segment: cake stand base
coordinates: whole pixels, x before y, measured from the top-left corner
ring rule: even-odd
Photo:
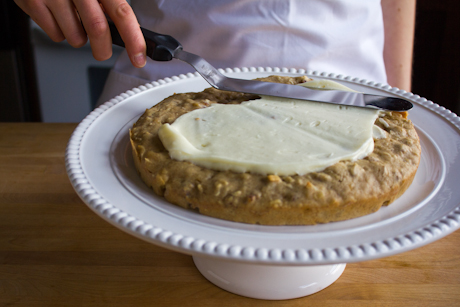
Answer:
[[[215,258],[201,257],[193,256],[194,263],[202,275],[215,285],[227,291],[240,295],[252,298],[270,300],[279,300],[292,299],[310,295],[324,289],[336,281],[344,271],[346,264],[319,265],[305,266],[291,266],[259,264],[255,264],[225,260]]]

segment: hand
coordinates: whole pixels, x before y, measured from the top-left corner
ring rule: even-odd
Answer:
[[[124,0],[15,0],[15,3],[37,23],[47,34],[53,41],[58,42],[65,40],[72,46],[78,48],[84,45],[89,37],[89,39],[93,55],[96,60],[102,61],[111,57],[112,53],[112,44],[107,21],[104,12],[114,21],[126,46],[127,51],[132,63],[136,67],[143,67],[146,62],[146,45],[136,17],[130,5]]]

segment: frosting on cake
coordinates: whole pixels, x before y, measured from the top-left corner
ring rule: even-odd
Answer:
[[[319,171],[342,160],[357,160],[365,157],[373,151],[374,145],[373,137],[385,137],[385,132],[373,125],[381,112],[376,109],[347,106],[273,97],[262,97],[261,99],[247,101],[237,105],[227,104],[215,104],[209,107],[192,111],[181,116],[172,124],[164,124],[159,131],[160,138],[172,158],[181,161],[189,161],[197,165],[216,170],[231,170],[237,172],[250,172],[262,174],[291,175]],[[349,89],[334,82],[323,80],[310,85],[326,89]]]

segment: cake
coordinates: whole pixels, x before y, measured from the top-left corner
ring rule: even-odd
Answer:
[[[198,109],[207,108],[215,104],[238,104],[260,98],[256,95],[224,91],[209,88],[199,93],[174,94],[146,111],[131,128],[130,134],[134,163],[143,181],[157,194],[172,204],[196,211],[204,215],[236,222],[266,225],[308,225],[346,220],[370,214],[390,204],[407,190],[413,180],[419,164],[421,152],[420,143],[415,129],[406,112],[381,112],[374,124],[385,133],[385,137],[373,139],[373,151],[363,158],[352,160],[343,160],[319,170],[300,174],[282,174],[214,169],[188,161],[173,159],[160,138],[159,132],[164,125],[174,123],[180,116]],[[290,77],[270,76],[263,81],[297,84],[309,81],[309,77]]]

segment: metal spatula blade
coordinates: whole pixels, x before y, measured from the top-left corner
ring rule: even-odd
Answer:
[[[141,28],[143,34],[147,45],[147,56],[156,61],[168,61],[174,58],[185,62],[189,64],[214,88],[221,90],[240,92],[261,95],[289,98],[345,105],[351,105],[361,107],[366,107],[371,106],[386,110],[397,111],[405,111],[410,110],[413,106],[411,102],[401,98],[334,90],[314,90],[301,86],[232,78],[225,76],[204,59],[197,55],[184,51],[182,45],[172,37],[168,35],[163,35]],[[108,18],[113,44],[124,47],[124,44],[118,31],[112,21]]]
[[[194,54],[178,49],[174,54],[174,58],[181,60],[189,64],[213,87],[222,90],[240,92],[254,94],[280,97],[322,102],[329,103],[359,106],[372,106],[387,110],[396,111],[405,111],[409,110],[413,107],[412,103],[406,100],[399,98],[353,92],[334,90],[314,90],[301,86],[249,80],[239,79],[227,77],[221,73],[204,59]]]

